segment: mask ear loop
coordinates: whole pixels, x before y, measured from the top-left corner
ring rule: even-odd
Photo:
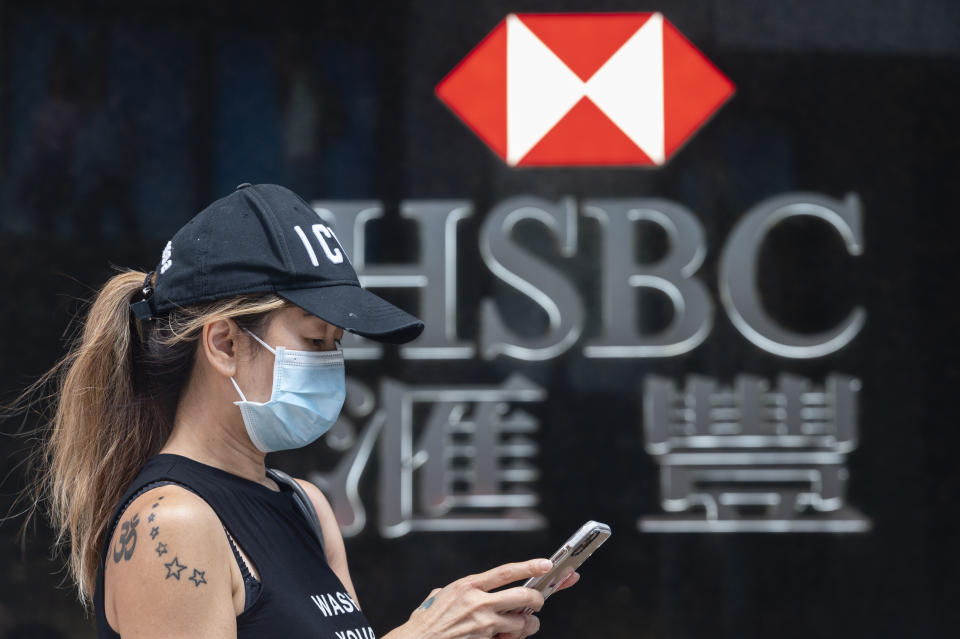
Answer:
[[[244,327],[243,330],[273,354],[276,356],[276,350],[270,346],[255,334]],[[241,398],[241,401],[246,402],[246,398],[244,394],[233,376],[231,376],[230,380]]]
[[[276,350],[270,346],[255,334],[247,329],[242,329],[273,354],[276,355]]]
[[[242,402],[246,402],[247,401],[244,394],[243,393],[240,388],[233,376],[231,376],[230,379],[234,387],[240,396]]]

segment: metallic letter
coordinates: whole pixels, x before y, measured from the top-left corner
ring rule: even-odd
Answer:
[[[678,204],[660,199],[604,199],[585,202],[584,214],[599,220],[605,243],[602,294],[603,333],[585,346],[584,353],[587,358],[669,357],[688,352],[704,341],[712,326],[713,305],[706,286],[693,276],[702,263],[706,253],[704,234],[702,227],[692,212]],[[633,288],[653,287],[668,295],[673,305],[674,315],[669,327],[655,335],[638,335]],[[656,264],[638,266],[634,259],[634,223],[643,220],[657,224],[666,232],[670,248],[668,254]]]
[[[321,218],[337,227],[342,247],[352,249],[353,263],[363,286],[371,288],[414,288],[423,290],[418,314],[425,322],[425,330],[417,340],[401,349],[401,356],[408,359],[469,359],[475,354],[473,346],[456,338],[456,273],[457,259],[456,230],[460,220],[470,217],[473,208],[467,201],[410,201],[401,203],[401,216],[416,221],[420,237],[419,260],[408,264],[368,264],[365,253],[365,229],[368,221],[382,217],[382,206],[376,202],[313,202],[313,208]],[[351,336],[345,343],[347,357],[354,359],[378,359],[381,355],[381,348],[362,338]]]
[[[480,342],[483,357],[490,360],[500,354],[526,361],[539,361],[554,358],[569,349],[580,336],[584,323],[584,311],[578,292],[567,280],[539,259],[533,257],[512,239],[512,230],[521,220],[535,220],[547,227],[558,241],[562,255],[568,257],[575,253],[577,245],[576,203],[569,197],[556,204],[539,198],[518,197],[506,200],[493,209],[483,224],[480,235],[480,249],[483,260],[494,275],[529,298],[547,314],[549,324],[546,334],[535,337],[525,337],[518,335],[504,324],[493,299],[482,301]]]
[[[734,326],[752,343],[766,351],[781,357],[803,359],[821,357],[837,351],[852,341],[864,324],[866,313],[862,307],[857,307],[835,328],[821,333],[802,334],[791,331],[779,325],[765,312],[758,294],[756,277],[757,259],[763,241],[772,228],[784,220],[796,216],[809,216],[821,219],[832,225],[841,234],[850,255],[860,255],[863,250],[862,219],[860,202],[855,194],[848,195],[843,202],[814,193],[794,193],[775,197],[762,202],[749,211],[736,226],[723,251],[719,266],[719,278],[720,298]]]

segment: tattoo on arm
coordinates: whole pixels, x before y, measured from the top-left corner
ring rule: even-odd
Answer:
[[[121,523],[121,533],[114,545],[113,554],[113,559],[116,564],[123,560],[130,560],[135,550],[137,539],[137,533],[136,528],[139,523],[139,512],[129,520]]]
[[[435,596],[430,596],[427,600],[423,602],[419,608],[421,610],[425,610],[432,606],[433,603],[435,599]]]
[[[172,560],[165,562],[161,559],[166,572],[164,579],[168,580],[172,578],[181,582],[181,573],[190,568],[179,561],[179,556],[175,555]],[[160,559],[169,552],[167,544],[156,538],[160,535],[159,525],[154,525],[150,531],[150,540],[157,540],[157,545],[154,550]],[[205,570],[199,570],[193,567],[193,574],[184,580],[194,583],[195,588],[208,583],[205,577]],[[129,548],[129,553],[131,556],[136,542],[136,526],[139,522],[138,514],[128,527],[133,536],[133,541]],[[157,512],[152,512],[148,518],[148,523],[154,523]],[[158,497],[158,501],[151,508],[156,509],[159,505],[159,501],[164,497]],[[119,561],[116,549],[114,555],[115,561]],[[124,523],[123,532],[127,531],[128,524]],[[121,535],[120,542],[124,542],[125,537]],[[126,541],[121,549],[126,548]],[[129,559],[129,555],[124,558]]]
[[[206,584],[207,582],[205,578],[205,571],[194,569],[193,574],[189,579],[190,581],[194,582],[195,586],[198,587],[202,584]]]
[[[167,570],[167,573],[165,579],[168,579],[172,577],[179,581],[180,579],[180,574],[187,566],[179,563],[177,555],[169,562],[164,564]]]

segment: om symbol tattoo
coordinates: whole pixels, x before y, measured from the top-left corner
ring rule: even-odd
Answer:
[[[131,520],[122,523],[121,528],[121,533],[114,547],[113,558],[115,563],[119,563],[121,559],[128,560],[131,558],[136,546],[137,538],[137,533],[136,528],[139,523],[139,514],[135,514]]]

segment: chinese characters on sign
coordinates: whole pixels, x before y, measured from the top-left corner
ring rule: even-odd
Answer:
[[[672,380],[649,376],[644,385],[644,433],[646,449],[660,466],[660,495],[666,515],[647,515],[638,522],[642,532],[866,532],[871,521],[845,502],[846,456],[856,447],[858,379],[832,374],[819,389],[808,380],[784,373],[773,390],[766,380],[746,375],[737,376],[732,387],[721,386],[712,378],[691,376],[680,391]],[[544,528],[545,520],[537,511],[538,495],[535,491],[538,420],[519,405],[545,401],[546,391],[518,374],[499,385],[412,386],[385,378],[377,398],[370,388],[350,378],[345,414],[327,436],[327,445],[343,453],[333,470],[309,477],[326,492],[345,536],[356,535],[366,527],[367,514],[360,496],[359,483],[375,450],[379,453],[378,529],[383,537],[398,537],[413,531],[518,531]]]
[[[382,382],[379,407],[373,411],[372,392],[355,381],[348,386],[348,421],[352,415],[369,418],[360,438],[353,435],[353,421],[340,423],[332,432],[335,441],[353,442],[334,470],[326,474],[316,473],[309,478],[326,492],[345,534],[355,535],[363,529],[367,515],[359,498],[358,483],[376,443],[379,439],[379,528],[384,537],[398,537],[412,531],[531,530],[544,527],[544,519],[535,509],[539,498],[531,485],[539,475],[532,461],[538,450],[533,438],[538,428],[538,420],[515,405],[545,400],[544,390],[517,374],[498,386],[409,386],[387,379]]]
[[[746,375],[737,376],[733,387],[722,387],[712,378],[690,376],[683,390],[678,390],[672,381],[655,377],[646,378],[644,392],[644,427],[646,448],[660,466],[660,492],[663,508],[673,515],[642,517],[638,525],[644,532],[864,532],[870,528],[869,520],[845,503],[846,455],[856,447],[857,395],[860,381],[846,375],[830,375],[822,388],[814,388],[809,381],[792,375],[781,375],[774,390],[762,379]]]
[[[680,203],[660,198],[545,198],[521,194],[493,204],[480,221],[473,242],[492,281],[541,310],[548,321],[539,334],[522,329],[523,320],[494,293],[464,299],[458,270],[468,234],[460,225],[475,216],[474,203],[466,200],[402,200],[398,213],[416,232],[420,249],[403,262],[368,260],[368,233],[376,231],[386,216],[384,203],[371,200],[314,201],[319,220],[336,228],[339,240],[366,288],[408,290],[427,326],[420,338],[396,351],[401,361],[436,362],[452,372],[460,361],[507,360],[523,366],[577,354],[599,366],[605,361],[671,358],[694,350],[710,337],[720,310],[744,338],[761,351],[786,359],[809,360],[828,356],[850,345],[863,328],[867,310],[853,303],[845,318],[819,333],[784,329],[767,311],[756,280],[762,249],[771,231],[788,220],[825,225],[842,240],[841,252],[854,257],[863,254],[863,213],[856,193],[837,199],[819,193],[797,192],[768,197],[741,215],[720,248],[715,293],[700,271],[708,252],[707,233],[697,214]],[[838,374],[828,376],[822,388],[784,372],[773,389],[767,381],[741,374],[730,389],[707,377],[690,377],[682,391],[671,381],[647,376],[643,394],[645,447],[659,467],[661,500],[666,514],[644,516],[638,525],[643,532],[742,532],[749,531],[866,532],[871,522],[845,503],[846,457],[856,446],[858,380]],[[434,386],[405,385],[385,378],[373,383],[349,379],[345,412],[324,440],[337,457],[334,466],[309,476],[328,496],[345,535],[357,535],[369,520],[359,482],[376,456],[377,526],[383,537],[398,537],[413,531],[539,529],[546,524],[537,509],[537,416],[548,392],[518,374],[497,385],[477,385],[465,380]],[[673,318],[657,332],[640,331],[638,294],[652,290],[664,294]],[[638,261],[635,244],[645,224],[666,237],[664,254],[654,262]],[[344,335],[345,356],[352,360],[380,360],[384,347],[354,335]],[[545,259],[515,232],[519,224],[537,234],[553,259]],[[476,333],[471,337],[458,332],[463,313],[474,313]],[[591,274],[588,285],[570,277],[568,266]],[[597,243],[581,242],[582,227],[596,234]],[[632,418],[622,428],[637,429]]]

